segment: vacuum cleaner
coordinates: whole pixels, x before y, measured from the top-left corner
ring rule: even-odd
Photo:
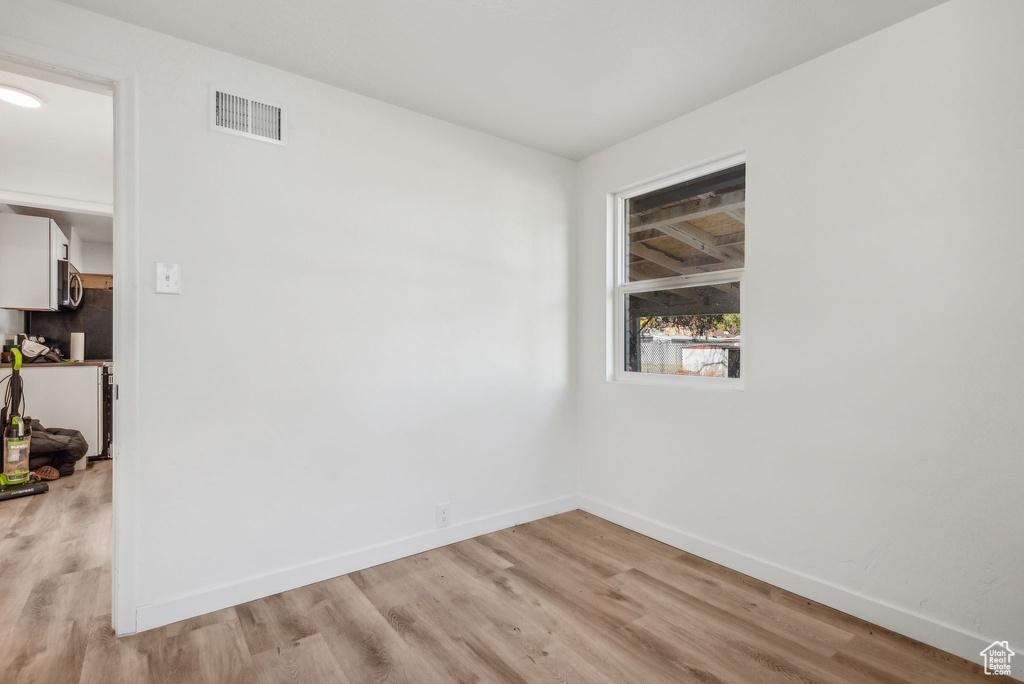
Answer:
[[[25,402],[21,376],[22,354],[17,346],[11,350],[12,360],[12,371],[7,389],[5,406],[0,410],[0,426],[3,436],[2,469],[0,469],[0,500],[45,492],[48,488],[44,483],[42,488],[30,482],[30,455],[31,435],[30,420],[21,416]]]

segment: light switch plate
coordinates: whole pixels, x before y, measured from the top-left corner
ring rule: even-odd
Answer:
[[[181,294],[180,264],[156,263],[156,292],[162,294]]]

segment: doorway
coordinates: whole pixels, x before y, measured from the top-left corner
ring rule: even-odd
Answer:
[[[101,94],[109,100],[111,160],[108,179],[110,190],[107,203],[83,192],[47,194],[22,187],[18,193],[0,184],[0,201],[16,214],[48,216],[71,227],[67,248],[87,266],[77,268],[88,283],[86,294],[109,303],[109,351],[90,346],[90,341],[102,342],[103,333],[86,334],[86,356],[108,355],[114,363],[113,381],[107,378],[109,396],[108,435],[97,434],[97,445],[109,444],[106,450],[93,448],[91,467],[109,469],[111,491],[108,497],[112,522],[107,538],[94,540],[96,546],[106,544],[110,586],[95,589],[104,605],[117,636],[136,632],[136,553],[134,529],[138,518],[134,495],[137,467],[135,446],[137,413],[138,268],[137,257],[135,74],[111,65],[101,64],[15,39],[5,42],[5,52],[0,52],[0,72],[47,83],[88,94]],[[22,324],[27,329],[30,322],[8,312],[0,314],[0,328]],[[37,329],[45,314],[32,312],[32,327]],[[105,228],[108,232],[105,240],[100,232]]]

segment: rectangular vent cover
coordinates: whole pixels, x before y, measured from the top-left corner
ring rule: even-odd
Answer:
[[[286,112],[283,107],[227,92],[214,88],[211,92],[211,126],[216,130],[283,145],[286,145]]]

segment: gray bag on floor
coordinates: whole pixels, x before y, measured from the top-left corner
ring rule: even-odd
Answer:
[[[62,476],[73,475],[76,462],[87,454],[89,446],[81,432],[76,430],[57,428],[46,428],[37,420],[31,420],[30,468],[34,470],[45,465],[50,465],[56,468]]]

